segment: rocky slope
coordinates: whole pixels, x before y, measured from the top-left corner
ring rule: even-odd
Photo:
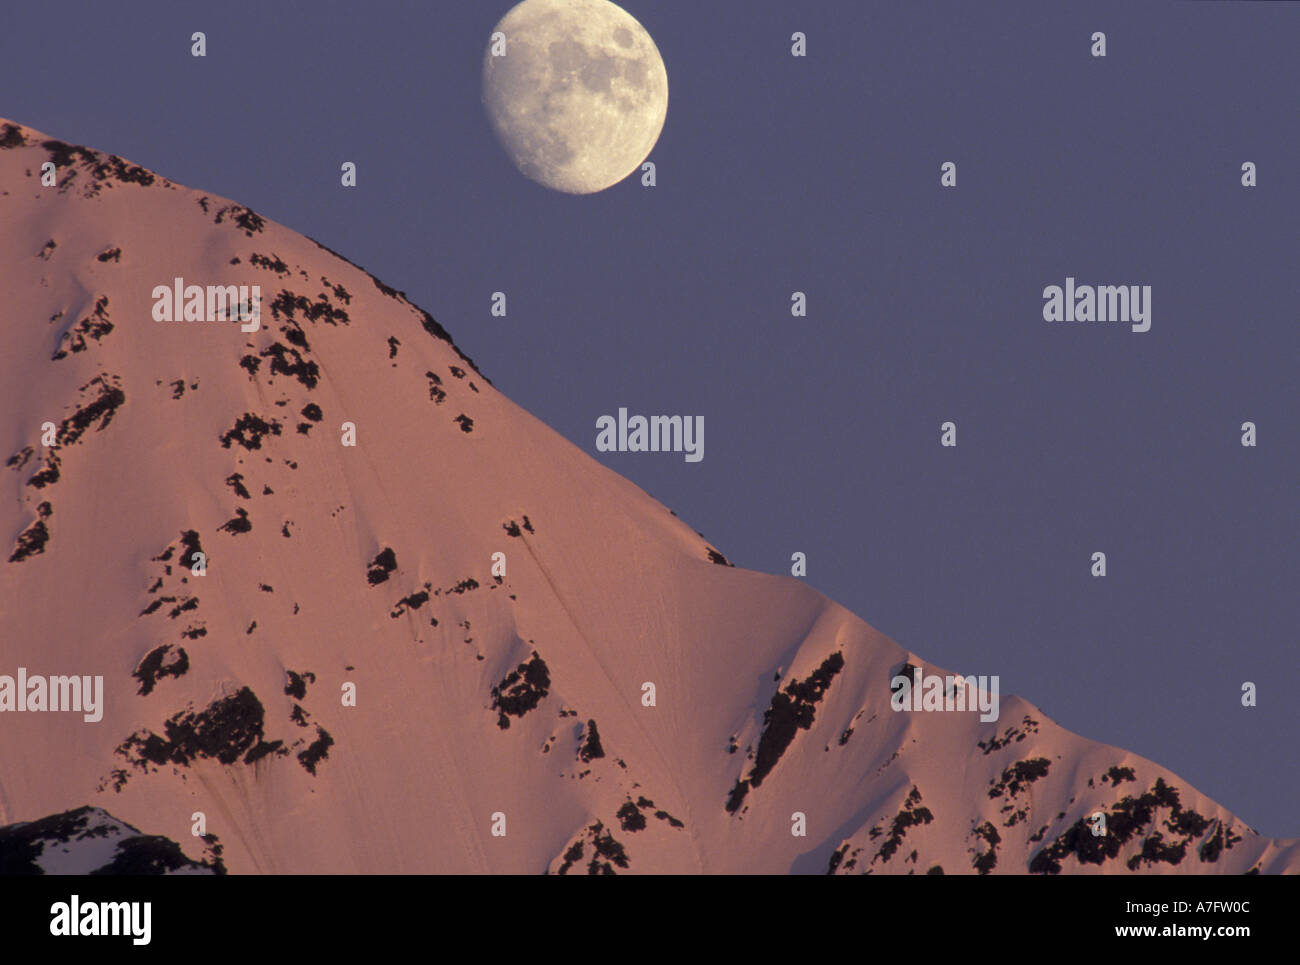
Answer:
[[[906,665],[944,674],[799,581],[739,570],[677,517],[507,400],[424,309],[340,256],[232,201],[184,188],[131,163],[0,120],[0,272],[5,280],[0,343],[0,539],[0,674],[103,676],[102,720],[65,712],[0,712],[0,824],[28,822],[89,804],[181,843],[194,859],[211,846],[191,833],[199,811],[230,872],[1274,873],[1300,870],[1300,842],[1265,839],[1168,771],[1138,756],[1067,733],[1022,698],[1002,695],[1000,715],[891,711],[890,680]],[[183,284],[261,287],[260,328],[239,320],[155,321],[155,287]],[[44,162],[54,162],[57,185],[41,185]],[[1106,834],[1092,834],[1095,813],[1106,815]]]

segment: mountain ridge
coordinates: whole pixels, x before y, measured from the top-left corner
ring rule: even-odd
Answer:
[[[798,580],[739,570],[668,510],[505,398],[429,313],[342,256],[232,201],[179,186],[140,166],[0,120],[0,205],[9,224],[0,254],[13,290],[0,343],[7,491],[4,524],[14,543],[0,572],[0,672],[103,674],[108,699],[98,725],[47,715],[0,715],[0,825],[91,805],[182,842],[202,810],[232,872],[538,871],[983,873],[1296,872],[1300,842],[1265,839],[1154,762],[1067,733],[1021,697],[1003,696],[1000,719],[890,711],[890,680],[906,666],[946,675]],[[267,295],[258,332],[225,322],[153,322],[148,293],[176,277],[207,284],[258,284]],[[40,187],[40,164],[54,161],[59,185]],[[1092,836],[1087,819],[1105,813],[1109,834]],[[56,445],[40,445],[44,422],[56,423]],[[805,815],[806,838],[791,834],[794,813]],[[206,573],[186,569],[203,552]]]

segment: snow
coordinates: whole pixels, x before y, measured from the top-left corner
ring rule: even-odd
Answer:
[[[0,564],[0,673],[104,675],[104,720],[92,725],[69,713],[0,715],[0,826],[91,805],[199,855],[191,814],[202,810],[231,873],[543,872],[548,870],[577,872],[806,872],[875,873],[1025,873],[1034,857],[1087,816],[1164,784],[1177,790],[1182,822],[1162,803],[1099,865],[1064,857],[1062,873],[1130,873],[1130,859],[1184,841],[1182,859],[1136,863],[1138,872],[1232,873],[1300,871],[1300,842],[1267,840],[1156,763],[1064,731],[1027,701],[1003,692],[999,721],[981,724],[976,713],[893,713],[888,682],[904,662],[946,675],[801,582],[710,563],[708,544],[664,507],[512,403],[463,357],[418,307],[314,242],[226,200],[121,165],[92,170],[104,157],[43,147],[44,134],[0,127],[0,263],[6,296],[0,339],[0,464],[2,534],[13,543],[42,517],[49,539],[26,559]],[[236,321],[154,322],[151,291],[177,277],[198,285],[260,285],[261,330],[244,334]],[[770,770],[728,811],[735,784],[750,775],[775,693],[814,674],[836,652],[844,661]],[[48,463],[40,426],[64,420],[116,387],[126,400],[57,451],[59,480],[38,488],[28,482]],[[547,669],[546,694],[503,729],[491,691],[536,653]],[[158,678],[147,695],[132,672],[162,645],[186,651],[188,671]],[[252,447],[220,440],[247,414],[277,425]],[[91,316],[113,326],[57,360],[63,334]],[[180,560],[184,533],[197,532],[208,570],[196,576]],[[1006,770],[1041,758],[1047,773],[1009,789]],[[1221,826],[1240,838],[1210,861],[1198,856]],[[40,164],[59,155],[60,187],[41,187]],[[163,764],[142,757],[151,733],[167,740]],[[373,584],[370,565],[388,549],[397,566]],[[286,692],[290,673],[314,675],[301,698]],[[581,759],[593,719],[604,756]],[[494,580],[492,553],[506,554],[506,576]],[[1133,769],[1133,780],[1101,781],[1115,767]],[[804,813],[807,836],[791,835],[794,811]],[[341,446],[344,422],[355,425],[356,447]],[[654,683],[656,705],[642,705],[644,683]],[[1008,672],[972,664],[965,674]]]

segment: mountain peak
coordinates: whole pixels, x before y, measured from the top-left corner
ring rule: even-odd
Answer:
[[[1157,764],[1066,732],[1026,701],[979,686],[980,699],[998,695],[996,716],[892,707],[896,677],[953,679],[797,580],[740,570],[658,503],[502,396],[431,315],[347,259],[233,201],[186,188],[121,159],[0,121],[1,249],[8,323],[0,333],[0,456],[9,493],[0,517],[11,548],[0,570],[0,694],[25,705],[4,717],[0,823],[31,821],[86,802],[175,841],[191,842],[195,811],[223,844],[225,866],[236,872],[787,872],[844,873],[1273,872],[1300,868],[1298,843],[1267,840]],[[75,678],[82,703],[103,683],[97,721],[64,711]]]

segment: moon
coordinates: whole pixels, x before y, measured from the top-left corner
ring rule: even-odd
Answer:
[[[483,71],[483,102],[498,140],[523,175],[549,188],[571,194],[593,194],[618,183],[639,167],[657,142],[666,118],[668,91],[666,68],[653,39],[637,20],[609,0],[525,0],[508,11],[495,28],[485,56]]]

